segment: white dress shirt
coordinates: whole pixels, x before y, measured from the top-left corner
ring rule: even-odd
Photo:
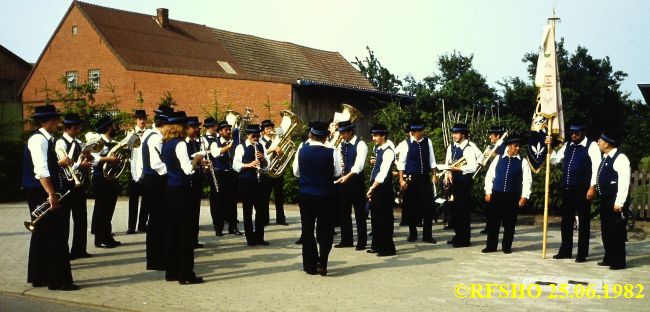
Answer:
[[[155,128],[150,131],[154,133],[148,138],[148,143],[150,166],[156,173],[161,176],[167,173],[166,165],[161,161],[160,154],[162,150],[162,135],[158,129]]]
[[[142,151],[142,145],[132,148],[130,163],[131,176],[133,181],[138,182],[142,177],[143,168]],[[142,135],[141,140],[145,140],[144,139],[148,129],[143,129],[137,126],[135,126],[134,130],[136,134],[140,131],[144,131]]]
[[[474,143],[467,140],[463,140],[463,142],[459,143],[454,142],[453,144],[449,145],[446,152],[445,163],[447,165],[452,165],[452,146],[460,148],[463,152],[463,158],[465,156],[466,164],[460,167],[463,174],[470,174],[475,172],[478,168],[477,155],[478,147]]]
[[[618,173],[617,192],[616,197],[614,205],[617,206],[623,207],[627,198],[629,190],[631,173],[630,162],[626,155],[620,153],[616,159],[613,164],[613,169]],[[612,159],[617,151],[617,148],[613,148],[610,152],[602,156],[603,162],[608,155]]]
[[[74,154],[74,144],[72,144],[68,150],[66,146],[67,145],[66,141],[75,143],[81,146],[82,142],[78,139],[71,137],[68,133],[64,132],[62,137],[57,140],[55,144],[55,149],[62,149],[66,151],[66,156],[74,162],[72,166],[74,171],[78,168],[80,164],[81,156],[76,160],[73,158]]]
[[[308,140],[310,146],[323,146],[331,149],[333,154],[333,160],[334,164],[333,175],[332,177],[337,177],[341,175],[341,168],[340,159],[337,155],[337,150],[333,149],[318,141],[312,140]],[[303,143],[301,143],[298,148],[295,155],[292,166],[293,168],[293,173],[295,177],[300,177],[299,158],[299,154],[300,150],[303,146]]]
[[[28,149],[30,153],[32,159],[34,170],[35,177],[37,180],[42,178],[46,178],[50,177],[51,173],[49,172],[47,160],[48,148],[48,141],[53,139],[51,135],[43,128],[41,128],[37,130],[44,135],[33,134],[29,139],[28,142]]]
[[[387,143],[385,143],[377,148],[383,150],[384,150],[382,158],[382,163],[380,164],[379,171],[374,181],[379,183],[383,183],[386,178],[388,174],[392,174],[391,171],[391,166],[394,162],[395,154],[392,149],[387,148],[391,146]],[[376,162],[374,166],[378,165]]]
[[[225,140],[222,136],[218,136],[215,141],[213,141],[210,145],[210,154],[214,157],[224,156],[224,155],[229,152],[224,153],[220,153],[223,147],[218,147],[216,140],[218,140],[222,146],[224,146],[229,142],[233,142],[232,138],[231,136],[231,140]]]
[[[521,197],[528,199],[531,192],[532,176],[529,164],[526,158],[522,159],[518,154],[512,157],[514,158],[521,159],[522,177],[522,192]],[[498,159],[495,159],[490,165],[485,177],[485,184],[484,189],[486,195],[492,194],[493,183],[494,181]],[[499,156],[502,158],[509,157],[505,152],[504,154]]]
[[[362,172],[364,168],[365,162],[367,156],[368,150],[366,143],[362,141],[358,139],[356,135],[351,138],[351,140],[347,142],[353,146],[359,140],[357,147],[357,154],[354,163],[351,168],[350,172],[354,174],[358,174]],[[337,152],[339,159],[340,163],[344,162],[341,152],[343,145],[346,141],[342,141],[337,148]]]
[[[602,155],[598,147],[596,142],[592,142],[588,148],[588,155],[591,160],[592,173],[591,178],[590,185],[592,186],[596,184],[596,179],[598,170]],[[565,144],[557,151],[553,151],[551,155],[551,163],[555,165],[563,161],[565,152],[567,145],[571,146],[577,143],[570,142]],[[587,147],[588,140],[586,137],[578,144],[584,146],[582,147]]]
[[[176,156],[179,161],[181,168],[186,175],[191,175],[194,171],[193,164],[192,166],[192,161],[189,157],[188,155],[187,144],[185,141],[182,141],[177,144],[175,148],[175,152]]]
[[[398,159],[396,163],[397,169],[401,171],[405,170],[407,157],[409,146],[408,144],[416,141],[414,137],[410,136],[408,143],[406,139],[398,145],[396,149],[396,154],[398,155]],[[432,141],[428,138],[424,138],[419,141],[420,143],[424,139],[428,140],[429,150],[429,163],[431,169],[436,168],[435,154],[434,154]]]
[[[93,157],[93,171],[96,170],[102,170],[101,168],[97,169],[98,168],[98,163],[99,165],[101,155],[107,155],[109,152],[111,148],[108,147],[105,143],[103,148],[100,152],[96,153],[90,153]],[[110,139],[103,134],[100,135],[102,142],[116,143],[114,142],[117,142],[111,139]]]
[[[233,168],[236,172],[240,172],[244,165],[242,161],[244,154],[244,148],[253,144],[247,139],[244,144],[240,144],[236,147],[233,160]],[[266,149],[263,144],[260,143],[262,150],[259,151],[264,157],[266,161],[266,165],[264,166],[260,163],[261,168],[266,168],[270,162],[270,156],[266,153]]]

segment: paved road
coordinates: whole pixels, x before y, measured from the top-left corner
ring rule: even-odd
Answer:
[[[634,234],[628,246],[629,270],[613,271],[596,265],[604,253],[597,231],[592,231],[590,258],[587,263],[577,264],[570,260],[541,260],[541,230],[539,226],[522,225],[517,228],[512,255],[500,253],[480,254],[486,238],[478,233],[483,224],[473,223],[472,247],[454,249],[443,243],[454,234],[434,225],[434,234],[440,244],[406,243],[407,228],[396,227],[397,257],[380,258],[352,249],[334,249],[330,255],[329,277],[310,276],[301,271],[301,247],[293,244],[299,235],[300,228],[295,208],[287,212],[290,227],[268,226],[266,238],[272,246],[247,247],[242,236],[215,237],[211,231],[209,211],[205,202],[202,210],[200,239],[207,247],[196,252],[196,272],[205,278],[206,284],[185,286],[164,281],[164,273],[145,271],[144,234],[126,235],[127,203],[122,198],[118,203],[113,224],[118,239],[124,243],[122,247],[107,250],[88,247],[94,258],[73,261],[73,276],[82,289],[75,292],[48,291],[42,288],[35,289],[26,283],[26,261],[30,234],[22,227],[23,220],[27,218],[27,207],[21,203],[0,205],[0,293],[0,310],[14,311],[24,306],[47,310],[62,308],[61,304],[51,304],[53,300],[91,309],[104,308],[138,311],[180,310],[187,311],[250,311],[267,310],[298,311],[321,311],[454,310],[458,311],[525,310],[647,311],[648,298],[633,299],[547,299],[552,293],[551,286],[534,284],[580,282],[587,282],[603,297],[603,284],[628,283],[641,284],[650,289],[650,241],[642,234]],[[456,285],[473,283],[525,284],[534,291],[540,289],[540,299],[461,299],[454,295]],[[549,257],[558,249],[559,227],[551,226],[549,238]],[[582,288],[570,283],[569,292]],[[35,301],[31,298],[42,298],[48,301]]]

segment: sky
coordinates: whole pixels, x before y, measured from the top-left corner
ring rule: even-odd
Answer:
[[[169,9],[170,18],[206,25],[215,28],[254,35],[270,39],[286,41],[314,48],[339,52],[349,61],[367,56],[366,46],[370,47],[383,65],[401,78],[409,74],[419,80],[434,73],[437,59],[441,55],[457,51],[465,55],[474,54],[474,65],[493,87],[505,77],[521,77],[527,79],[526,65],[520,61],[525,53],[538,51],[540,45],[543,26],[555,7],[556,15],[562,19],[556,30],[557,37],[565,37],[565,47],[572,52],[580,45],[586,47],[592,56],[598,58],[609,56],[614,69],[629,73],[621,88],[634,99],[642,99],[637,83],[650,83],[650,17],[650,1],[644,0],[445,0],[260,0],[213,0],[179,1],[173,0],[155,1],[133,0],[87,0],[87,2],[120,9],[155,15],[156,8],[164,7]],[[0,21],[0,44],[29,62],[36,61],[71,2],[64,0],[0,0],[0,11],[4,17]]]

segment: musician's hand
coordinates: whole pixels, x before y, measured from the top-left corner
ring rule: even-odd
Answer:
[[[613,205],[615,206],[613,208],[614,212],[619,213],[622,211],[622,206]]]
[[[260,152],[256,152],[256,157],[257,159],[264,158],[264,155]]]
[[[552,142],[552,137],[550,136],[546,136],[545,141],[544,141],[546,145],[551,144]]]
[[[400,190],[404,191],[405,190],[407,189],[407,184],[405,180],[404,179],[400,179],[399,182],[400,186]]]
[[[65,167],[70,166],[74,163],[73,162],[69,157],[65,157],[67,158],[62,159],[57,162],[60,167]]]
[[[527,201],[528,200],[524,197],[521,197],[518,203],[518,207],[520,208],[524,207]]]
[[[194,159],[198,161],[203,161],[204,157],[204,155],[200,153],[199,153],[195,154],[195,155]]]
[[[586,195],[586,196],[587,201],[593,201],[594,197],[595,199],[596,192],[595,188],[592,186],[591,186],[588,191]]]
[[[253,161],[248,164],[249,167],[254,168],[259,168],[260,164],[259,159],[258,161],[257,159]]]
[[[106,162],[110,163],[114,163],[118,162],[118,159],[114,156],[108,156],[105,158]]]
[[[348,176],[346,175],[338,179],[335,183],[338,184],[343,184],[347,182],[348,180]]]
[[[80,164],[79,167],[83,169],[90,169],[92,166],[92,162],[91,162],[87,160],[83,160]]]
[[[60,206],[59,200],[58,199],[55,194],[56,193],[52,193],[48,195],[48,200],[53,211],[57,210]]]
[[[376,162],[376,158],[375,157],[371,157],[369,161],[369,164],[374,166]]]
[[[486,194],[484,198],[485,202],[488,203],[491,201],[491,194]]]
[[[438,176],[435,174],[433,174],[432,177],[431,182],[432,180],[432,184],[437,185],[439,181]]]
[[[370,188],[369,189],[366,195],[367,195],[368,201],[372,201],[372,192],[373,190],[374,189]]]

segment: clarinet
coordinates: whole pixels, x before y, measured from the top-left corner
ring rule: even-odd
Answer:
[[[219,185],[214,171],[213,164],[209,156],[209,151],[205,154],[209,157],[207,158],[208,162],[207,169],[208,169],[211,175],[215,188],[216,193],[220,192],[219,191]],[[206,151],[205,143],[204,142],[204,138],[201,136],[199,136],[199,139],[201,147],[201,151],[204,152]]]
[[[256,156],[256,159],[260,161],[260,165],[259,165],[256,170],[257,180],[259,184],[261,181],[261,168],[262,162],[261,164],[261,159]],[[258,146],[257,148],[258,143],[254,143],[253,146],[254,146],[254,150],[256,155],[259,153]]]

